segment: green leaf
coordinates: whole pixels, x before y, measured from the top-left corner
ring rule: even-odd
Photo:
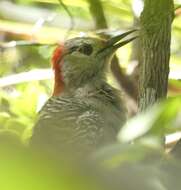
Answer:
[[[178,119],[181,113],[181,96],[173,98],[170,98],[163,102],[157,104],[150,108],[146,111],[143,113],[138,114],[137,116],[129,120],[121,130],[119,134],[119,140],[125,142],[131,141],[144,136],[145,135],[152,136],[156,136],[160,137],[166,134],[167,133],[178,131],[179,128],[181,128],[181,121],[179,120]]]

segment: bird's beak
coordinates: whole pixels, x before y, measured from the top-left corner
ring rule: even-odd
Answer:
[[[135,36],[123,41],[120,41],[124,38],[130,34],[133,34],[131,33],[138,31],[136,30],[131,30],[129,31],[124,33],[116,36],[114,37],[113,37],[107,41],[106,46],[97,52],[98,54],[105,51],[108,53],[108,52],[113,53],[119,48],[123,46],[137,38],[139,36]]]

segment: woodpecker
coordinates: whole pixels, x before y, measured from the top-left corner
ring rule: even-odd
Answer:
[[[52,96],[45,104],[40,112],[39,117],[33,130],[33,134],[30,140],[30,146],[42,148],[49,151],[53,151],[60,154],[62,151],[83,152],[91,152],[99,147],[116,141],[117,134],[120,128],[126,119],[126,110],[120,92],[108,84],[106,80],[107,70],[112,57],[117,49],[135,39],[136,36],[121,42],[119,41],[136,30],[133,30],[111,38],[107,40],[95,37],[77,37],[66,41],[63,45],[59,45],[55,50],[52,57],[52,65],[54,72],[54,87]]]

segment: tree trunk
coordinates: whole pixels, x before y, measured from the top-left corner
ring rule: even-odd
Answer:
[[[145,110],[149,106],[153,104],[158,100],[166,97],[167,93],[168,78],[169,70],[170,49],[171,33],[171,26],[174,15],[174,9],[173,0],[145,0],[144,7],[140,20],[141,24],[141,30],[140,34],[141,38],[142,56],[142,62],[140,66],[139,89],[139,111]]]

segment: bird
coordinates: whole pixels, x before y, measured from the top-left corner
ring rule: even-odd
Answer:
[[[74,154],[86,155],[100,147],[115,142],[117,134],[123,124],[126,120],[126,108],[120,91],[111,86],[107,81],[107,71],[112,58],[117,49],[137,38],[136,36],[122,41],[121,40],[136,30],[131,30],[108,39],[103,39],[99,37],[76,37],[66,41],[55,49],[52,58],[52,67],[54,71],[54,86],[52,95],[41,109],[36,123],[33,129],[32,136],[29,143],[31,147],[38,148],[52,153],[59,154],[68,152]]]

